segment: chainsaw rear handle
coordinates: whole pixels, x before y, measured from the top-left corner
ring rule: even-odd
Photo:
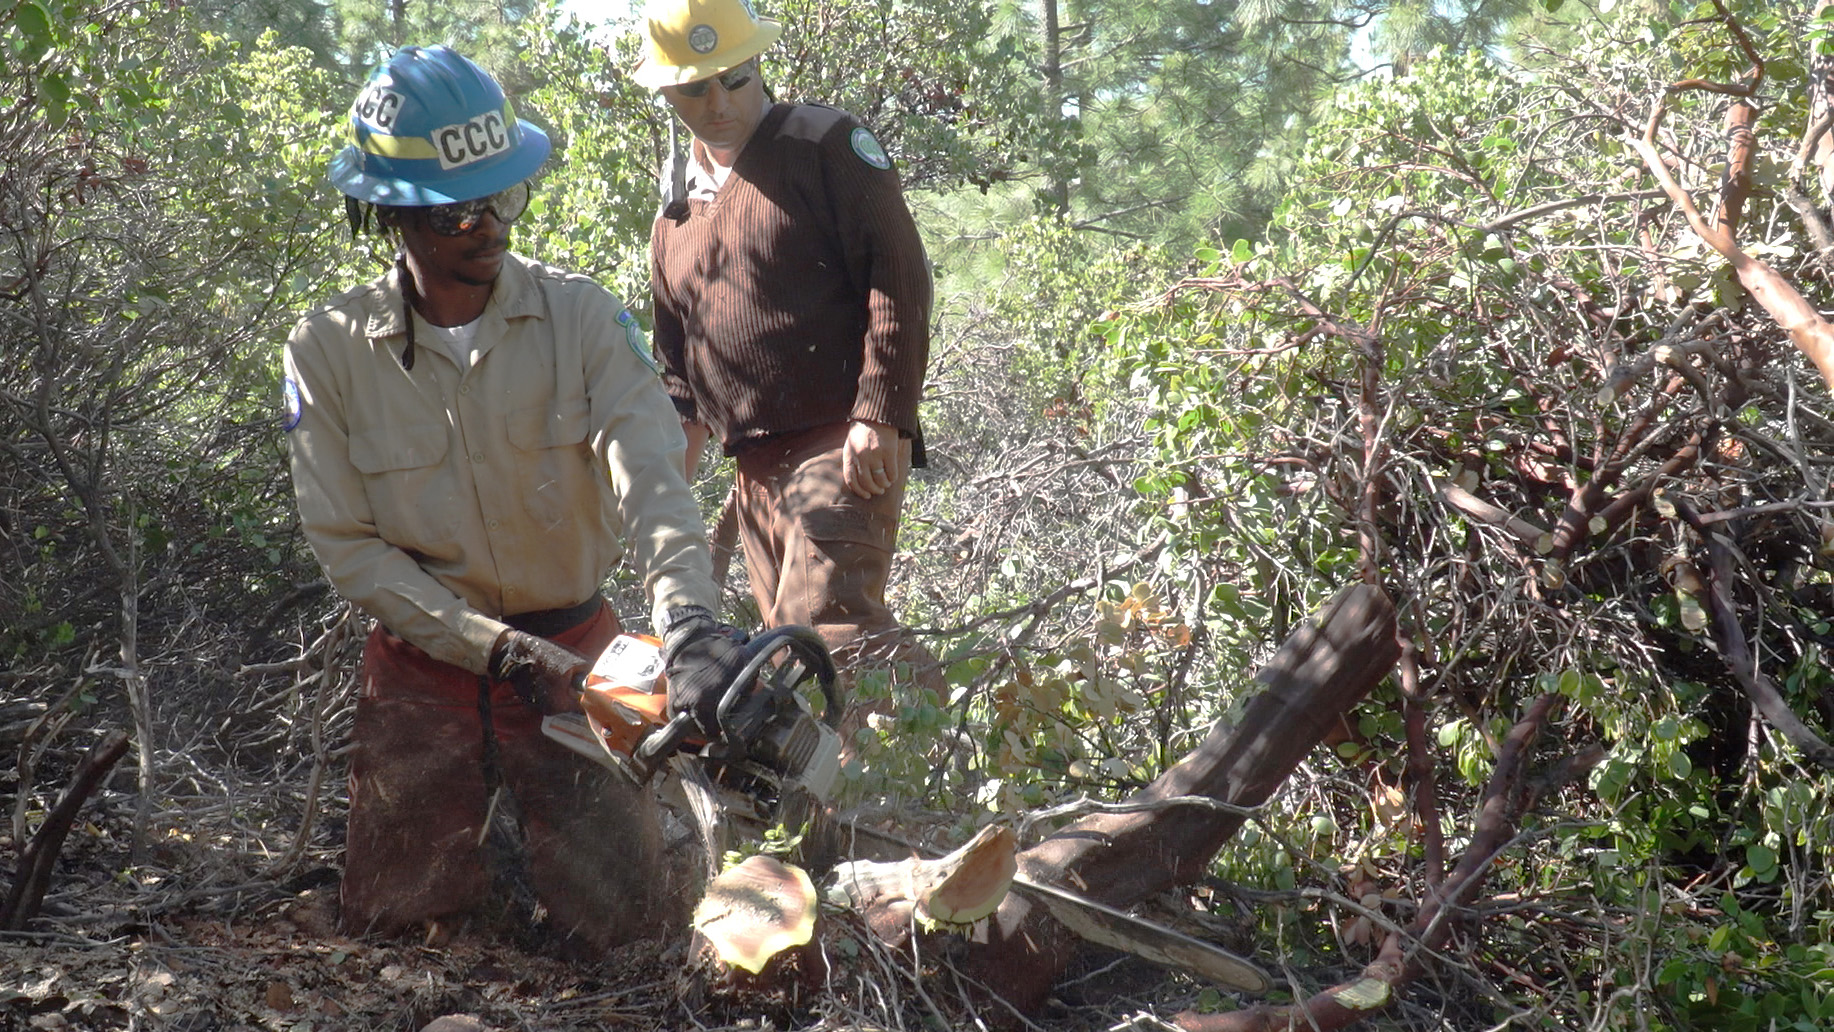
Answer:
[[[811,627],[790,624],[779,626],[750,639],[743,647],[749,655],[746,665],[727,687],[716,709],[721,742],[736,754],[732,758],[742,758],[748,740],[744,720],[761,711],[747,708],[742,704],[753,695],[763,669],[780,652],[787,650],[803,667],[787,680],[781,667],[766,685],[771,692],[788,693],[813,674],[822,689],[825,703],[824,722],[837,727],[841,714],[836,668],[823,640]],[[675,715],[663,728],[644,739],[637,749],[635,759],[647,769],[682,748],[699,726],[690,712]]]

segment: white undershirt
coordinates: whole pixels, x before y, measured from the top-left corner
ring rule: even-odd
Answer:
[[[696,140],[692,148],[693,159],[689,165],[688,189],[689,197],[711,201],[730,176],[732,167],[719,164],[701,142]]]
[[[477,352],[473,345],[481,323],[481,316],[461,326],[451,327],[429,326],[438,342],[446,353],[452,357],[461,374],[467,373],[476,360]]]

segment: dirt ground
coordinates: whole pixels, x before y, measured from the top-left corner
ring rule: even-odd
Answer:
[[[1003,1027],[1062,1030],[1165,1029],[1170,1016],[1199,1002],[1202,988],[1137,961],[1098,955],[1069,977],[1045,1013],[1019,1018],[975,995],[934,948],[926,956],[890,955],[845,934],[845,917],[819,962],[827,969],[819,976],[740,986],[691,958],[688,942],[636,944],[592,963],[562,959],[468,932],[442,943],[354,941],[335,930],[336,843],[308,852],[285,871],[264,870],[247,849],[249,827],[226,826],[222,811],[157,817],[146,860],[128,863],[130,810],[115,804],[80,819],[67,842],[41,915],[26,932],[0,935],[0,1032],[79,1030],[160,1030],[164,1032],[418,1032],[443,1017],[428,1032],[578,1032],[589,1030],[731,1029],[940,1030]],[[11,841],[0,836],[0,888],[11,884],[18,853]]]

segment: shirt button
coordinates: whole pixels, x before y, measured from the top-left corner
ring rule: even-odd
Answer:
[[[494,530],[499,527],[499,521],[495,518],[487,520],[487,528]]]
[[[483,463],[485,459],[484,453],[480,451],[472,453],[471,460],[475,463]]]
[[[470,389],[469,385],[461,385],[458,392],[462,395],[467,395],[470,393]]]

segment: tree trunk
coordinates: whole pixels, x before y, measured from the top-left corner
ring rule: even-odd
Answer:
[[[1047,105],[1052,116],[1061,115],[1065,97],[1062,68],[1062,31],[1060,21],[1058,0],[1041,0],[1043,19],[1043,69]],[[1069,211],[1069,189],[1067,180],[1060,170],[1052,174],[1048,188],[1048,198],[1054,210],[1060,214]]]
[[[1217,726],[1196,750],[1129,801],[1150,803],[1196,796],[1242,808],[1263,804],[1346,712],[1392,671],[1400,655],[1394,608],[1380,588],[1360,584],[1343,590],[1315,618],[1300,625],[1256,676],[1265,689],[1250,702],[1238,727]],[[1108,906],[1126,908],[1175,885],[1193,883],[1206,872],[1216,851],[1243,824],[1244,816],[1205,806],[1169,804],[1163,808],[1093,816],[1076,822],[1019,854],[1019,869],[1028,879],[1063,886]],[[1034,898],[1014,892],[994,915],[987,942],[970,950],[969,970],[1021,1011],[1035,1011],[1073,956],[1077,939]]]

